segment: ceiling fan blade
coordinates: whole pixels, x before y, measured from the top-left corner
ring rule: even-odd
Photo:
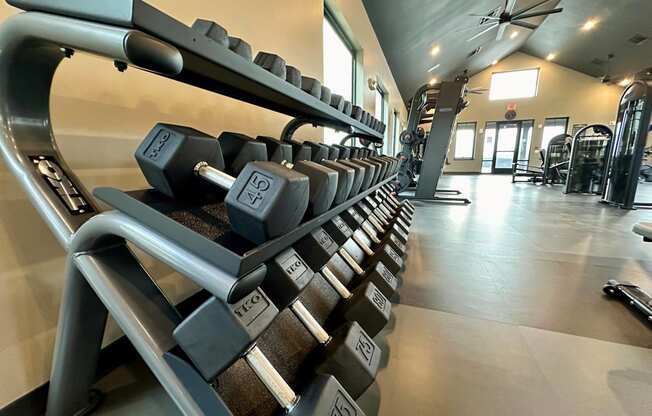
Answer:
[[[507,23],[502,23],[504,24],[500,24],[496,35],[496,41],[500,41],[501,40],[508,25]]]
[[[499,23],[494,23],[472,37],[467,40],[467,42],[469,42],[479,37],[493,29],[501,25],[497,24]]]
[[[501,18],[499,17],[487,15],[477,14],[469,14],[468,16],[474,17],[478,17],[486,19],[494,20],[498,20]]]
[[[504,11],[508,13],[509,14],[511,14],[516,4],[516,0],[506,0],[505,9]]]
[[[519,10],[513,13],[512,17],[515,18],[518,16],[538,7],[550,1],[551,0],[543,0],[539,2],[532,5]]]
[[[514,21],[514,20],[510,23],[513,25],[529,29],[534,30],[536,30],[539,26],[527,22],[523,22],[519,20]]]
[[[554,9],[548,10],[543,11],[526,14],[522,14],[518,16],[518,19],[524,19],[541,16],[544,16],[552,14],[559,13],[563,11],[563,8],[558,8]]]
[[[485,24],[467,27],[455,30],[456,31],[449,32],[447,33],[451,34],[463,32],[470,30],[482,28],[486,28],[487,27],[487,23],[485,23]],[[497,24],[494,22],[493,22],[488,23],[492,25]]]

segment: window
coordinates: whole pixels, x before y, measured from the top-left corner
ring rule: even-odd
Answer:
[[[392,140],[393,144],[391,149],[389,155],[392,156],[398,153],[401,149],[401,145],[399,141],[399,137],[401,132],[399,117],[399,112],[394,109],[393,116],[393,138]]]
[[[457,160],[468,160],[473,159],[474,155],[475,137],[476,122],[470,123],[458,123],[456,130],[455,140],[454,159]]]
[[[569,119],[566,117],[562,117],[558,118],[546,118],[544,123],[542,139],[541,149],[547,149],[549,143],[551,139],[559,135],[566,133]]]
[[[538,84],[539,69],[522,70],[505,72],[497,72],[492,74],[489,98],[491,100],[500,100],[522,98],[528,98],[536,96]]]
[[[375,95],[375,112],[374,116],[383,123],[387,124],[386,100],[384,91],[380,85],[377,85]],[[389,131],[386,129],[384,134],[383,141],[382,153],[387,155],[390,151],[390,143],[387,137]]]
[[[325,8],[325,15],[323,21],[323,39],[324,85],[331,89],[332,93],[341,95],[347,100],[354,102],[354,75],[355,63],[353,47],[348,39],[346,38],[329,11]],[[331,129],[325,129],[325,142],[328,144],[337,144],[347,134],[344,132],[337,132]]]

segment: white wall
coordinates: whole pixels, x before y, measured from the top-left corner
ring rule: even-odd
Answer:
[[[542,128],[545,118],[556,117],[569,117],[569,133],[573,124],[583,124],[602,123],[608,125],[616,119],[617,105],[623,88],[603,84],[597,79],[561,66],[523,53],[517,52],[501,61],[497,64],[477,74],[470,79],[469,88],[489,88],[492,73],[519,69],[540,68],[538,92],[537,96],[532,98],[495,101],[490,101],[488,91],[481,95],[468,95],[470,105],[458,116],[458,122],[476,122],[475,158],[471,160],[454,160],[454,138],[449,151],[449,164],[446,168],[446,172],[480,172],[484,137],[480,130],[484,129],[486,122],[505,120],[504,116],[507,104],[514,103],[517,107],[517,120],[535,119],[530,155],[531,163],[539,163],[535,148],[540,146],[542,138]]]
[[[110,62],[78,53],[70,60],[66,60],[56,73],[51,104],[54,130],[64,156],[89,190],[103,184],[123,189],[136,189],[146,186],[131,156],[140,140],[157,121],[186,124],[215,135],[228,130],[254,135],[278,136],[289,117],[171,81],[131,68],[124,73],[118,73]],[[61,291],[63,283],[64,253],[27,200],[14,179],[0,162],[0,330],[0,408],[48,380]],[[322,28],[323,0],[253,0],[245,2],[192,0],[180,2],[169,0],[148,0],[152,4],[189,25],[198,17],[214,20],[226,27],[230,33],[243,38],[252,44],[254,52],[262,50],[277,53],[308,75],[322,79]],[[346,0],[337,3],[363,50],[365,77],[378,75],[391,90],[393,104],[405,113],[393,80],[360,0]],[[181,300],[196,289],[167,268],[144,258],[152,273],[167,294],[174,300]],[[321,141],[323,132],[304,127],[297,137]],[[0,22],[18,11],[0,2]],[[365,108],[373,113],[373,102],[365,91]],[[113,339],[120,333],[111,328],[105,341]]]

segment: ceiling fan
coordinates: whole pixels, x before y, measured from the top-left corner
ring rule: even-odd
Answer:
[[[515,11],[514,10],[517,0],[505,0],[504,7],[498,6],[486,15],[472,14],[469,16],[476,17],[480,17],[481,21],[479,27],[466,28],[462,30],[482,28],[482,30],[467,40],[469,42],[479,37],[492,30],[497,28],[496,41],[501,40],[508,26],[512,25],[534,30],[539,26],[522,20],[526,19],[563,12],[563,8],[556,8],[547,10],[535,11],[531,11],[551,0],[543,0],[531,5]]]

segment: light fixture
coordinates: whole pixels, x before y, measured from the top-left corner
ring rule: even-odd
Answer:
[[[625,87],[629,85],[632,81],[632,79],[628,77],[625,78],[619,82],[619,85]]]
[[[437,83],[437,78],[433,78],[429,81],[429,85],[433,86],[434,85]]]
[[[498,60],[493,60],[491,64],[493,66],[495,66],[498,62]]]
[[[591,30],[594,29],[598,22],[596,19],[590,19],[586,21],[582,27],[581,30],[586,32]]]
[[[429,69],[428,68],[428,72],[432,72],[441,66],[440,65],[439,63],[435,65]]]
[[[437,45],[432,48],[430,52],[431,55],[434,56],[438,55],[440,51],[440,47]]]
[[[513,31],[510,36],[511,39],[514,39],[518,36],[518,32],[517,31]]]
[[[554,53],[550,53],[546,56],[546,60],[549,61],[551,61],[555,59],[556,58],[556,54]]]

